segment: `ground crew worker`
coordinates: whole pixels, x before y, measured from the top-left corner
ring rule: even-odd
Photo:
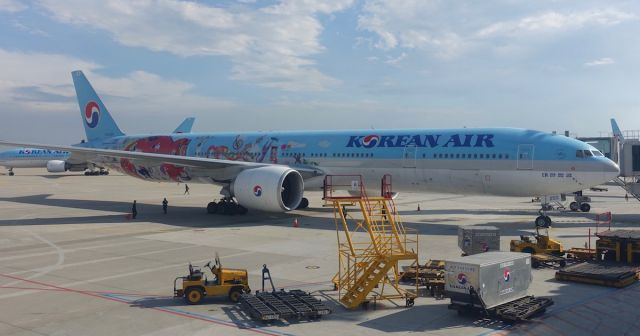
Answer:
[[[629,199],[628,194],[629,193],[625,194],[625,200],[628,202]]]
[[[136,219],[137,213],[137,205],[136,200],[133,201],[132,210],[132,219]]]
[[[167,197],[165,197],[162,202],[162,205],[164,214],[167,214],[168,202],[166,198]]]
[[[189,192],[189,188],[188,184],[185,184],[185,190],[184,195],[190,194]]]

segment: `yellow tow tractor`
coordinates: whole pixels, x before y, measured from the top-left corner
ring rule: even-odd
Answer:
[[[542,265],[548,265],[557,264],[561,267],[566,266],[566,261],[563,257],[566,251],[564,249],[563,245],[558,241],[550,238],[548,232],[548,228],[545,228],[546,232],[545,234],[540,234],[540,228],[536,226],[536,233],[532,235],[521,235],[519,240],[511,240],[510,245],[510,252],[517,252],[528,253],[532,254],[532,267],[536,268]]]
[[[182,277],[177,277],[174,281],[174,297],[184,297],[189,304],[196,304],[200,303],[203,297],[208,296],[215,297],[226,296],[233,302],[238,302],[242,294],[251,292],[248,283],[248,274],[246,269],[237,269],[223,268],[221,264],[218,256],[216,256],[214,266],[209,262],[201,267],[189,264],[189,275]],[[211,279],[206,278],[205,269],[208,269],[212,277]],[[180,279],[181,284],[178,283]]]

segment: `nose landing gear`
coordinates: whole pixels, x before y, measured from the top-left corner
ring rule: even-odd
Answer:
[[[538,227],[548,228],[552,225],[552,221],[550,217],[546,215],[545,211],[541,210],[539,212],[540,215],[535,219],[535,226]]]

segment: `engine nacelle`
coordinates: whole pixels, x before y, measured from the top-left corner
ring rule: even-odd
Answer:
[[[61,160],[51,160],[47,162],[46,167],[48,172],[54,173],[65,172],[66,170],[66,162]]]
[[[231,192],[240,204],[248,208],[272,212],[279,212],[288,211],[296,209],[302,200],[304,189],[304,182],[300,173],[293,169],[281,166],[267,166],[265,167],[247,169],[239,173],[231,185]]]

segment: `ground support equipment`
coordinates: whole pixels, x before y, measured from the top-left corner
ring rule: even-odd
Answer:
[[[639,279],[640,271],[640,266],[623,264],[610,262],[601,262],[589,261],[567,267],[556,272],[555,279],[563,281],[569,281],[619,288],[625,287],[634,283]]]
[[[547,307],[553,305],[553,300],[549,298],[536,297],[532,296],[528,296],[487,309],[484,303],[472,286],[469,296],[470,301],[466,304],[452,303],[448,306],[448,309],[457,310],[459,315],[472,314],[480,315],[491,318],[497,318],[502,320],[516,322],[521,321],[525,321],[533,316],[544,313]]]
[[[559,267],[561,268],[566,266],[567,262],[565,258],[557,256],[545,254],[534,254],[531,256],[532,260],[532,268],[551,267]]]

